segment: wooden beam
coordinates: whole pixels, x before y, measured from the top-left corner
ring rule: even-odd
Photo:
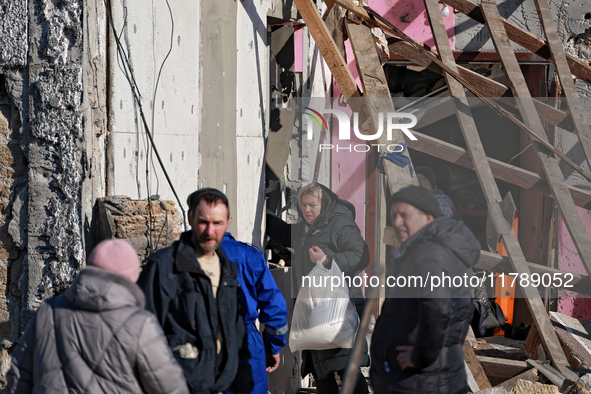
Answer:
[[[473,86],[478,86],[481,91],[489,97],[514,97],[510,88],[500,83],[457,64],[458,74]],[[409,43],[401,40],[389,45],[390,54],[401,56],[408,60],[439,74],[443,75],[444,71],[441,67],[434,62],[432,56],[427,56]],[[534,103],[541,119],[544,121],[568,131],[575,132],[575,127],[570,115],[536,99]],[[585,123],[585,127],[591,129],[591,125]]]
[[[482,0],[481,6],[487,25],[495,46],[511,83],[511,87],[518,104],[520,113],[524,123],[547,142],[548,140],[532,100],[528,89],[508,39],[494,0]],[[536,141],[532,143],[537,152],[545,173],[546,178],[562,213],[563,217],[579,253],[589,272],[591,273],[591,242],[576,209],[557,161],[547,150]],[[537,290],[530,287],[521,287],[533,318],[541,334],[542,339],[555,366],[565,375],[570,377],[574,375],[569,366]],[[514,233],[507,235],[502,235],[501,238],[513,267],[520,273],[531,274]]]
[[[461,84],[446,73],[446,79],[450,93],[454,99],[457,117],[461,128],[477,175],[487,203],[500,202],[502,199],[495,181],[476,128],[464,90]],[[446,66],[457,72],[457,68],[450,46],[437,0],[424,0],[435,42],[439,50],[441,59]],[[509,256],[512,266],[518,274],[531,275],[524,256],[514,231],[508,234],[502,235],[501,238]],[[544,306],[536,289],[528,288],[522,288],[533,316],[540,326],[552,329],[550,319],[546,314]],[[548,332],[544,336],[548,348],[557,367],[565,374],[571,372],[566,369],[568,364],[554,331]],[[493,36],[497,35],[495,29],[490,29]],[[499,50],[500,57],[504,55]],[[534,106],[533,113],[537,113]],[[486,1],[483,0],[483,8]],[[514,92],[514,96],[520,96]]]
[[[517,99],[520,113],[524,123],[548,143],[548,138],[538,116],[524,78],[508,40],[495,2],[491,0],[483,0],[482,9],[495,46],[500,55],[506,73],[509,78],[514,95]],[[537,152],[550,187],[557,202],[563,218],[587,272],[591,275],[591,240],[576,209],[564,177],[556,159],[550,156],[548,151],[534,141],[533,145]]]
[[[349,69],[345,60],[341,54],[326,25],[321,18],[315,5],[311,0],[293,0],[300,14],[304,20],[318,48],[342,92],[345,97],[360,97],[361,94]]]
[[[489,388],[493,388],[489,381],[483,368],[478,360],[471,345],[466,340],[462,347],[464,354],[464,359],[470,370],[480,390],[483,390]]]
[[[586,122],[582,104],[580,99],[571,74],[562,44],[559,38],[553,18],[546,0],[534,0],[537,12],[545,33],[550,51],[552,56],[552,60],[556,67],[556,71],[560,80],[569,110],[573,120],[580,143],[588,163],[591,163],[591,134],[589,128],[585,126]]]
[[[470,51],[454,50],[453,53],[457,64],[470,63],[479,63],[500,62],[497,52],[481,51]],[[531,52],[516,52],[516,57],[520,63],[549,63],[548,61]],[[408,60],[400,56],[391,54],[388,61],[397,62],[402,62]],[[390,41],[396,40],[398,38],[390,37]]]
[[[548,274],[554,283],[559,283],[553,278],[560,278],[561,285],[553,287],[591,296],[591,279],[587,276],[577,274],[530,262],[526,262],[531,273],[536,273],[540,275]],[[486,251],[481,251],[480,258],[474,268],[489,271],[508,274],[514,271],[508,258],[497,254]]]
[[[435,62],[455,79],[462,84],[478,97],[480,97],[485,103],[493,108],[501,115],[506,117],[530,134],[535,140],[543,145],[584,177],[591,182],[591,174],[587,173],[582,167],[578,165],[565,154],[548,143],[544,136],[535,132],[510,112],[493,100],[486,94],[481,91],[479,87],[471,84],[459,75],[456,69],[452,70],[438,59],[435,57],[436,53],[429,48],[429,50],[422,44],[417,42],[391,24],[391,28],[400,37],[414,46],[426,54],[430,53],[433,57],[433,61]],[[335,3],[359,16],[367,17],[367,13],[371,11],[371,17],[390,23],[385,20],[369,7],[360,7],[350,4],[349,0],[335,0]]]
[[[494,357],[476,356],[482,366],[487,376],[491,376],[496,377],[509,379],[525,371],[530,368],[526,362],[522,361],[504,359],[492,358]]]
[[[369,27],[347,21],[346,26],[355,57],[356,63],[364,90],[363,99],[352,98],[348,103],[353,111],[367,114],[367,120],[362,126],[374,134],[378,127],[378,114],[391,112],[395,111],[390,95],[383,69],[377,55]],[[347,378],[343,381],[342,393],[347,394],[353,392],[359,366],[359,359],[368,327],[370,314],[377,306],[377,289],[370,289],[365,309],[358,334],[358,339],[355,344],[346,374]],[[418,184],[416,177],[412,178],[408,168],[403,168],[387,161],[384,165],[387,180],[393,192],[410,184]],[[377,158],[375,150],[368,157],[367,163],[369,186],[374,190],[366,191],[366,195],[370,196],[369,208],[374,210],[372,227],[378,228],[377,205],[380,197],[375,192],[377,184]],[[375,257],[380,247],[379,239],[375,239],[376,245],[371,249],[374,259],[373,274],[380,276],[380,265],[375,265]],[[403,141],[403,134],[401,129],[392,134],[393,141]],[[387,135],[383,132],[377,143],[387,143]],[[386,224],[379,222],[379,228],[383,228]]]
[[[362,24],[357,24],[347,20],[346,25],[348,35],[351,43],[364,92],[364,97],[359,105],[363,106],[368,115],[368,123],[365,124],[373,134],[379,126],[376,121],[380,113],[390,113],[396,111],[390,95],[386,77],[376,51],[370,28]],[[378,235],[378,230],[386,227],[385,215],[378,215],[378,207],[380,196],[376,193],[378,180],[377,175],[377,165],[378,159],[377,150],[373,149],[368,152],[366,158],[366,213],[367,218],[366,227],[372,237],[367,237],[371,253],[370,266],[373,272],[380,272],[380,269],[374,270],[375,265],[386,259],[385,250]],[[406,186],[419,183],[416,178],[411,177],[409,169],[401,167],[385,159],[383,163],[388,184],[392,193]],[[388,144],[386,133],[382,133],[379,139],[367,143]],[[393,141],[402,141],[405,135],[399,130],[392,134]],[[352,108],[358,106],[359,99],[352,99],[349,103]]]
[[[524,380],[533,382],[537,382],[539,378],[538,376],[538,372],[536,368],[532,368],[518,375],[517,375],[512,378],[505,381],[494,387],[497,388],[505,388],[508,394],[513,388],[517,384],[518,380]]]
[[[413,134],[417,137],[417,141],[406,140],[409,148],[419,151],[466,168],[473,169],[472,161],[467,150],[452,144],[437,139],[413,130]],[[552,193],[544,177],[536,173],[487,157],[486,159],[490,166],[494,177],[525,189],[531,190],[552,197]],[[591,209],[591,192],[570,186],[568,188],[576,205],[587,209]]]
[[[391,99],[385,75],[375,49],[370,28],[365,25],[347,21],[346,26],[364,91],[363,100],[353,99],[348,102],[353,110],[363,107],[368,114],[369,123],[364,124],[368,130],[375,133],[378,127],[377,122],[379,113],[395,112],[395,108]],[[412,184],[419,184],[415,177],[411,177],[408,168],[403,168],[387,160],[383,161],[389,188],[392,193]],[[404,141],[404,135],[401,130],[395,129],[392,134],[392,141]],[[382,133],[379,139],[372,143],[387,144],[386,133]]]
[[[328,30],[332,37],[335,43],[336,47],[339,51],[343,59],[347,58],[346,57],[346,52],[344,40],[344,16],[341,16],[340,7],[331,7],[325,14],[324,20]]]
[[[578,165],[565,154],[547,142],[547,139],[535,132],[510,112],[489,97],[487,94],[483,93],[479,87],[471,84],[459,75],[456,69],[452,70],[446,65],[436,58],[433,51],[429,52],[422,43],[418,43],[403,32],[392,25],[392,27],[398,36],[410,43],[425,54],[430,54],[435,62],[451,76],[467,88],[478,97],[479,97],[488,105],[494,109],[501,115],[506,117],[530,134],[535,140],[543,145],[584,177],[591,182],[591,174],[587,173],[582,167]],[[350,4],[348,0],[335,0],[335,3],[350,11],[360,15],[364,15],[371,11],[373,17],[378,17],[384,19],[368,7],[363,8]]]
[[[510,22],[503,18],[500,18],[509,39],[543,58],[547,60],[551,60],[552,56],[549,48],[546,44],[544,40]],[[459,11],[480,23],[485,23],[485,19],[482,11],[482,7],[478,5],[470,0],[442,0],[442,2]],[[572,74],[586,82],[591,84],[591,67],[581,60],[571,55],[566,54],[567,60]]]

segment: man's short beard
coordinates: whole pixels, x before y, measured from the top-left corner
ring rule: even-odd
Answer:
[[[218,248],[220,244],[216,242],[216,245],[213,247],[205,246],[201,243],[198,243],[198,247],[204,252],[215,252]]]
[[[219,247],[221,243],[214,239],[216,242],[215,246],[211,247],[204,244],[203,241],[212,240],[210,239],[202,240],[198,237],[196,236],[196,232],[194,232],[193,241],[194,247],[198,250],[204,254],[206,253],[215,252]]]

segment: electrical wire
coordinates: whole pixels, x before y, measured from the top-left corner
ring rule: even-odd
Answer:
[[[171,21],[171,25],[170,46],[168,51],[161,64],[156,78],[153,95],[152,104],[152,116],[151,129],[154,130],[155,128],[155,113],[157,92],[160,78],[164,65],[166,62],[172,51],[174,43],[174,19],[172,11],[168,0],[166,2],[168,8]],[[156,195],[160,194],[159,193],[159,178],[156,171],[154,161],[150,152],[150,160],[154,169],[154,173],[156,177]],[[163,227],[156,240],[156,247],[158,247],[162,233]],[[149,205],[149,210],[150,220],[153,227],[154,223],[152,222],[151,209],[151,202]],[[168,216],[166,210],[166,216],[165,225],[168,221]],[[150,244],[152,244],[151,231],[150,233]],[[148,156],[147,160],[146,164],[148,164]],[[163,207],[162,201],[161,206]],[[167,237],[168,240],[168,234]]]
[[[164,65],[171,53],[173,48],[174,42],[174,26],[175,28],[174,20],[171,8],[168,0],[166,2],[168,8],[171,21],[171,26],[170,45],[169,49],[167,53],[160,66],[156,80],[154,90],[153,97],[152,120],[151,125],[153,131],[155,128],[155,106],[158,86],[162,71]],[[159,188],[158,177],[156,177],[157,183],[156,194],[158,194]]]
[[[141,94],[138,87],[132,67],[130,66],[130,62],[115,27],[113,16],[111,11],[112,7],[111,0],[104,0],[107,14],[108,23],[111,27],[117,48],[118,64],[120,57],[121,61],[120,67],[131,89],[132,95],[139,108],[140,116],[143,125],[151,147],[170,187],[172,192],[178,203],[184,219],[185,215],[185,211],[158,151],[148,124],[146,118],[141,100]],[[163,66],[171,51],[169,51],[160,68],[159,76],[162,70]],[[166,1],[172,19],[172,12],[167,0]],[[150,196],[148,196],[148,206],[151,206]],[[185,231],[187,230],[186,223],[183,219]],[[152,111],[155,107],[154,101],[152,104]],[[126,6],[123,14],[127,15]],[[127,23],[126,16],[123,22]],[[148,162],[148,157],[145,158]]]

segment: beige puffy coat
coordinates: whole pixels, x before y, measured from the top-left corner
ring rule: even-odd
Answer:
[[[65,294],[46,300],[40,307],[14,352],[12,366],[8,374],[6,393],[143,393],[188,393],[182,370],[175,360],[155,315],[143,309],[146,301],[141,289],[122,275],[94,267],[89,267],[82,270],[79,276]]]

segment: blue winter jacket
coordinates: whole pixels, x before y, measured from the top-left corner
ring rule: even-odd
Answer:
[[[286,302],[269,269],[263,254],[253,246],[235,240],[230,233],[226,233],[221,246],[229,259],[237,264],[237,279],[240,285],[242,298],[242,311],[246,322],[249,350],[251,354],[250,362],[255,383],[255,387],[252,393],[261,393],[268,394],[265,349],[272,354],[278,354],[281,348],[286,345],[287,321],[287,313]],[[265,326],[262,339],[255,325],[257,319]]]

